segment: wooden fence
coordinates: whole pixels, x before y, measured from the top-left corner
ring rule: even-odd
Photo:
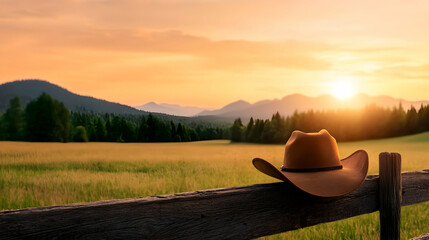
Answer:
[[[77,239],[197,239],[249,239],[288,231],[347,218],[380,210],[380,239],[399,239],[400,207],[423,202],[429,200],[429,170],[400,173],[400,155],[395,153],[380,153],[380,175],[369,175],[359,189],[347,195],[333,198],[322,198],[309,195],[286,183],[276,183],[198,191],[170,195],[106,201],[58,206],[43,207],[0,212],[0,239]]]

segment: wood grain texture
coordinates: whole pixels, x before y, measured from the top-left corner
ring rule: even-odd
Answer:
[[[404,206],[420,203],[422,202],[429,201],[429,169],[425,170],[412,172],[404,172],[400,175],[402,175],[402,201],[401,205]]]
[[[319,198],[307,194],[286,183],[276,183],[208,190],[153,197],[147,197],[58,206],[43,207],[0,212],[0,239],[59,239],[70,238],[93,239],[227,239],[247,239],[274,234],[327,222],[334,221],[372,212],[377,211],[379,207],[378,184],[378,175],[370,175],[359,189],[350,194],[341,197],[331,198]],[[422,182],[428,183],[429,177],[429,171],[406,173],[403,178],[404,196],[407,205],[429,200],[428,188],[420,187]],[[422,194],[424,197],[411,198]]]
[[[400,227],[401,205],[401,193],[402,189],[401,184],[401,155],[397,153],[384,153],[379,154],[379,195],[380,211],[379,209],[380,217],[380,240],[400,240]]]

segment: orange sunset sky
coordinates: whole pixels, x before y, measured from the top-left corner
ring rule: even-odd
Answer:
[[[0,83],[21,79],[35,78],[46,80],[78,93],[134,106],[151,101],[210,107],[220,107],[235,100],[242,99],[252,102],[264,99],[280,98],[288,94],[299,93],[311,96],[341,92],[343,85],[349,86],[351,93],[364,92],[370,95],[387,95],[413,100],[429,99],[429,1],[395,1],[363,1],[249,0],[155,0],[151,1],[139,0],[0,0]]]

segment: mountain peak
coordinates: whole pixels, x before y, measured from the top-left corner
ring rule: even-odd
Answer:
[[[82,96],[71,92],[57,85],[44,80],[32,79],[26,80],[19,80],[5,83],[0,85],[0,112],[7,109],[9,105],[9,100],[16,96],[20,97],[22,105],[24,106],[34,99],[40,96],[44,92],[53,98],[63,103],[69,110],[77,112],[111,113],[122,114],[146,114],[128,106],[99,99],[87,96]]]
[[[231,103],[225,106],[218,110],[210,110],[212,111],[207,110],[203,111],[198,114],[200,116],[220,115],[227,114],[228,112],[232,112],[239,111],[245,109],[246,109],[252,106],[253,105],[248,102],[243,100],[238,100],[236,101]]]
[[[221,109],[229,109],[248,106],[252,105],[248,102],[243,100],[238,100],[234,102],[233,102],[229,104],[228,104]]]
[[[162,113],[177,116],[184,116],[189,117],[194,116],[201,112],[206,110],[204,108],[187,106],[183,106],[176,104],[172,104],[162,103],[158,104],[154,102],[149,102],[147,103],[139,106],[135,106],[135,108],[141,110],[149,112],[160,113]]]
[[[144,106],[154,106],[159,105],[152,101],[150,102],[145,103],[147,104],[141,105]]]

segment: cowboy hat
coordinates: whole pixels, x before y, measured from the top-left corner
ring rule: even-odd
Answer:
[[[368,155],[366,151],[362,150],[358,150],[346,158],[340,160],[336,140],[324,129],[317,133],[306,133],[299,131],[294,131],[286,144],[283,166],[277,168],[265,160],[258,158],[253,159],[253,165],[261,172],[283,181],[291,183],[300,189],[312,195],[323,197],[333,197],[347,194],[358,188],[363,182],[367,174],[368,168]]]

